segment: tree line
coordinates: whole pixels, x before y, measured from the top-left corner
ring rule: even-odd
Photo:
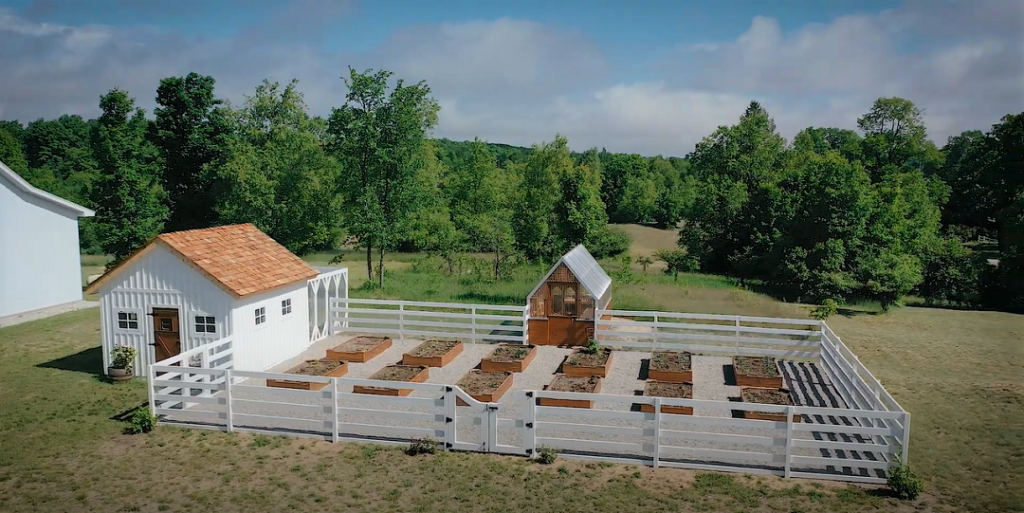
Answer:
[[[580,242],[600,258],[625,253],[631,241],[607,223],[643,223],[679,230],[679,250],[660,253],[670,273],[699,271],[730,275],[803,301],[820,302],[871,298],[888,308],[912,292],[936,303],[1015,309],[1024,306],[1022,242],[1024,199],[1021,155],[1024,114],[1009,115],[987,132],[967,131],[938,148],[927,139],[920,109],[904,98],[881,98],[857,122],[858,130],[807,127],[789,143],[779,135],[770,115],[754,101],[735,125],[719,127],[684,158],[612,153],[603,149],[571,152],[564,136],[527,148],[491,143],[430,138],[440,109],[427,84],[393,81],[391,72],[348,70],[345,101],[325,118],[310,114],[295,81],[285,85],[264,81],[236,107],[216,96],[214,78],[195,74],[161,80],[156,91],[156,109],[149,117],[126,91],[115,89],[100,98],[100,117],[88,121],[74,114],[27,124],[0,120],[0,160],[38,187],[97,210],[97,217],[82,221],[82,251],[113,254],[115,264],[158,233],[249,221],[298,254],[333,248],[346,239],[365,251],[367,271],[382,286],[387,251],[422,251],[441,256],[449,273],[459,273],[470,253],[487,253],[484,275],[499,279],[520,261],[550,260]],[[992,265],[963,245],[981,235],[998,239],[998,265]]]

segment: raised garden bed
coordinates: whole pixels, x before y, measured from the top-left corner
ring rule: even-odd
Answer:
[[[662,382],[658,381],[648,381],[645,386],[644,396],[653,397],[692,399],[692,385],[687,383]],[[693,415],[693,408],[685,406],[661,405],[661,413],[670,414]],[[650,404],[641,404],[641,411],[649,413],[654,413],[654,405]]]
[[[743,403],[751,403],[781,405],[793,405],[792,397],[789,391],[784,389],[772,388],[745,387],[741,389],[741,398]],[[767,420],[781,422],[787,422],[787,416],[785,413],[763,412],[740,410],[741,416],[746,419]],[[794,422],[800,422],[802,415],[794,415]]]
[[[602,348],[594,354],[589,354],[579,349],[568,356],[562,367],[563,372],[566,376],[573,377],[607,377],[608,370],[612,361],[612,349]]]
[[[591,376],[581,377],[574,377],[563,374],[559,374],[543,389],[558,392],[589,393],[600,393],[600,378]],[[593,401],[585,400],[548,398],[542,397],[537,399],[540,406],[580,408],[589,409],[593,407]]]
[[[501,344],[487,357],[481,360],[481,370],[485,372],[524,372],[535,357],[538,351],[536,346],[532,345],[506,344]]]
[[[402,364],[412,366],[442,367],[448,364],[463,351],[463,342],[452,340],[428,340],[409,352],[403,355]]]
[[[777,360],[771,357],[734,356],[733,361],[733,367],[737,386],[743,386],[767,388],[783,388],[783,378]]]
[[[513,383],[513,374],[509,372],[488,372],[476,370],[472,370],[461,378],[457,385],[474,399],[481,402],[497,402],[511,387]],[[457,397],[456,403],[460,406],[469,406],[462,399]]]
[[[389,337],[358,336],[325,352],[328,359],[351,362],[364,363],[381,354],[392,346],[392,339]]]
[[[314,376],[337,377],[341,377],[345,375],[347,371],[347,362],[325,359],[318,359],[308,360],[286,371],[287,374],[292,374]],[[330,382],[313,382],[297,380],[285,380],[267,379],[265,384],[269,387],[285,388],[307,390],[320,390],[327,386]]]
[[[371,376],[369,379],[402,382],[423,383],[429,378],[429,368],[424,366],[388,365]],[[357,385],[353,387],[353,393],[377,395],[398,396],[408,396],[414,389],[367,386]]]
[[[675,383],[692,383],[691,354],[686,352],[656,351],[652,356],[648,372],[648,379],[664,382]]]

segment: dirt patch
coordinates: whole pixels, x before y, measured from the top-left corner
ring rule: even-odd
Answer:
[[[741,390],[741,398],[743,402],[750,403],[781,405],[794,405],[789,391],[776,389],[766,389],[748,388]]]
[[[523,361],[534,346],[512,345],[501,345],[487,358],[493,361],[509,363]]]
[[[334,348],[334,350],[342,352],[349,352],[356,353],[367,352],[386,342],[389,338],[385,337],[375,337],[359,336],[348,341]]]
[[[457,385],[471,395],[478,395],[492,392],[498,389],[504,382],[511,373],[505,372],[491,372],[471,371],[461,378]]]
[[[692,399],[692,385],[683,383],[648,382],[645,387],[644,395],[654,397],[679,398],[688,399]]]
[[[745,376],[773,378],[780,376],[776,359],[771,357],[750,357],[738,356],[733,358],[734,371]]]
[[[343,362],[325,359],[316,359],[312,360],[308,360],[286,371],[287,374],[318,376],[324,375],[334,370],[343,365]]]
[[[397,365],[389,365],[373,374],[369,379],[377,380],[396,381],[409,381],[425,369],[426,367]]]
[[[459,344],[459,341],[451,340],[428,340],[411,351],[408,354],[415,357],[438,357],[446,354]]]
[[[581,350],[576,350],[568,359],[566,363],[573,366],[596,367],[602,366],[609,360],[612,350],[610,349],[604,348],[593,354],[586,353]]]
[[[650,368],[653,370],[671,372],[691,371],[691,354],[683,352],[658,351],[653,353]]]
[[[600,378],[594,377],[571,377],[563,375],[557,375],[548,386],[547,390],[561,392],[592,393],[600,382]]]

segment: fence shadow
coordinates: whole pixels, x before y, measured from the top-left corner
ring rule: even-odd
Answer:
[[[48,368],[74,372],[80,372],[101,377],[106,376],[102,367],[102,347],[96,346],[76,353],[35,365],[39,368]]]

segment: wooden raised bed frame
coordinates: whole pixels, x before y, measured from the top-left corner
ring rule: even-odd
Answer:
[[[352,393],[376,395],[397,396],[409,396],[414,389],[395,388],[355,385]],[[404,382],[421,383],[426,382],[429,376],[429,368],[422,366],[388,365],[370,377],[369,379],[381,379],[378,375],[386,371],[391,368],[399,367],[408,368],[420,368],[419,372],[415,374],[414,373],[411,378],[395,382]]]
[[[538,400],[538,406],[561,407],[591,409],[593,406],[593,401],[589,400],[550,398],[540,397]],[[543,388],[546,390],[565,392],[572,392],[569,390],[558,390],[553,387],[557,384],[561,385],[579,379],[588,379],[594,382],[592,390],[588,393],[600,394],[601,382],[599,377],[586,376],[582,377],[575,377],[562,374],[555,376],[551,383]]]
[[[428,340],[414,348],[412,352],[403,354],[402,365],[411,366],[438,367],[443,367],[448,364],[463,352],[464,345],[461,341],[447,340]],[[423,346],[437,342],[446,343],[453,343],[452,347],[443,355],[435,356],[416,356],[413,354]]]
[[[683,352],[665,351],[657,351],[653,353],[648,371],[648,378],[656,381],[674,383],[692,383],[692,354]],[[659,369],[655,367],[655,361],[659,354],[663,354],[686,355],[689,359],[688,369],[683,370],[679,370]]]
[[[360,363],[364,363],[380,355],[388,349],[392,347],[392,339],[389,337],[379,337],[359,336],[351,339],[326,351],[326,356],[328,359]],[[359,350],[359,346],[364,345],[373,341],[377,341],[377,344],[365,350]]]
[[[314,382],[298,380],[286,380],[266,379],[266,385],[270,387],[317,391],[326,387],[330,382]],[[319,375],[325,377],[343,377],[347,372],[347,363],[326,359],[316,360],[308,360],[290,369],[285,372],[290,374],[306,366],[312,361],[322,362],[327,361],[340,364],[338,366],[325,374]]]
[[[601,347],[600,351],[607,352],[609,356],[602,366],[575,365],[568,363],[575,353],[568,356],[563,363],[562,368],[563,373],[569,377],[598,377],[602,378],[607,377],[608,370],[612,362],[614,353],[611,349]]]
[[[787,413],[762,412],[743,410],[739,410],[742,418],[754,420],[766,420],[780,422],[787,422]],[[743,403],[748,404],[778,404],[776,403],[759,403],[749,400],[750,392],[763,390],[774,392],[785,393],[787,398],[787,405],[792,405],[793,403],[790,391],[785,389],[760,387],[741,387],[741,398]],[[802,415],[793,414],[793,422],[802,422]]]
[[[481,360],[480,370],[486,372],[524,372],[536,356],[538,351],[537,346],[533,345],[509,344],[500,344],[495,350],[495,352],[507,347],[515,349],[527,349],[527,353],[525,357],[520,360],[508,362],[504,361],[496,361],[492,359],[494,352],[486,358]]]
[[[766,357],[733,356],[733,368],[737,386],[743,386],[759,388],[783,388],[783,380],[782,373],[776,358]],[[760,376],[755,376],[741,373],[740,366],[736,363],[743,360],[762,360],[766,361],[770,360],[775,367],[778,376],[774,377]]]
[[[510,389],[513,384],[513,373],[509,372],[492,372],[476,370],[471,370],[456,384],[474,399],[481,402],[488,403],[498,402],[503,395]],[[463,380],[472,376],[483,374],[502,374],[505,376],[502,382],[497,388],[487,392],[481,393],[473,393],[463,384]],[[458,406],[470,406],[459,397],[456,397],[456,402]]]
[[[684,398],[688,399],[692,398],[692,385],[685,383],[666,382],[652,381],[648,381],[645,386],[644,397],[656,397],[650,394],[652,386],[673,386],[684,387],[688,389],[684,394]],[[693,415],[693,408],[687,406],[661,405],[661,413],[667,414]],[[640,411],[647,413],[655,413],[654,404],[640,404]]]

